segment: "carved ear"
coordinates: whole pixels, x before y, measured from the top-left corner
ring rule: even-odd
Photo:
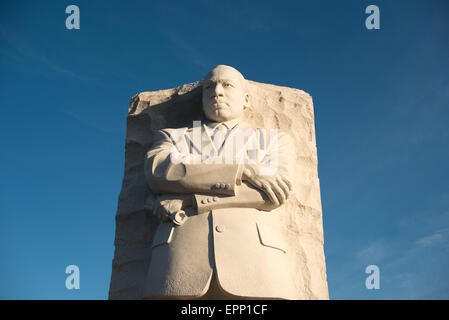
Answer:
[[[250,105],[250,100],[249,95],[250,94],[246,93],[244,95],[244,105],[243,103],[244,108],[248,108]]]

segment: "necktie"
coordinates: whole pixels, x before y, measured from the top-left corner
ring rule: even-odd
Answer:
[[[221,148],[226,138],[228,131],[227,127],[223,124],[219,124],[215,129],[213,135],[214,145],[215,145],[217,150]]]

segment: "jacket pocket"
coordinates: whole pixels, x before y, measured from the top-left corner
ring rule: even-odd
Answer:
[[[280,229],[266,223],[258,222],[256,223],[260,241],[262,245],[276,249],[280,250],[284,253],[287,253],[287,246],[283,236]]]
[[[174,228],[173,223],[170,222],[166,223],[160,223],[153,238],[152,247],[153,248],[162,245],[170,243],[173,235]]]

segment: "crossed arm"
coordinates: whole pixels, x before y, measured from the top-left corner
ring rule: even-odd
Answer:
[[[147,153],[144,167],[146,179],[153,192],[164,195],[160,197],[159,214],[162,215],[193,206],[201,213],[212,209],[232,207],[249,207],[269,211],[285,203],[291,193],[292,185],[288,178],[292,160],[295,155],[293,142],[288,135],[280,134],[278,140],[277,170],[275,174],[263,174],[263,167],[270,164],[249,164],[244,163],[236,164],[199,164],[174,161],[173,157],[179,150],[169,130],[162,130],[155,133],[153,146]]]

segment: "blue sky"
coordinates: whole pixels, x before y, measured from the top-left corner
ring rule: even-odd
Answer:
[[[124,147],[127,109],[130,98],[138,92],[169,88],[200,79],[215,64],[231,64],[252,80],[303,89],[313,96],[314,102],[325,237],[325,249],[330,297],[334,299],[449,299],[449,79],[449,2],[436,0],[354,1],[196,1],[2,1],[0,5],[0,165],[0,233],[1,249],[0,270],[0,299],[107,299],[113,254],[114,220],[124,167]],[[65,267],[71,264],[79,265],[81,272],[81,290],[65,289]],[[380,30],[366,30],[365,25],[365,7],[374,3],[380,7]],[[79,5],[81,14],[81,30],[67,30],[65,7],[71,4]],[[364,269],[371,264],[380,266],[380,290],[366,290]]]

